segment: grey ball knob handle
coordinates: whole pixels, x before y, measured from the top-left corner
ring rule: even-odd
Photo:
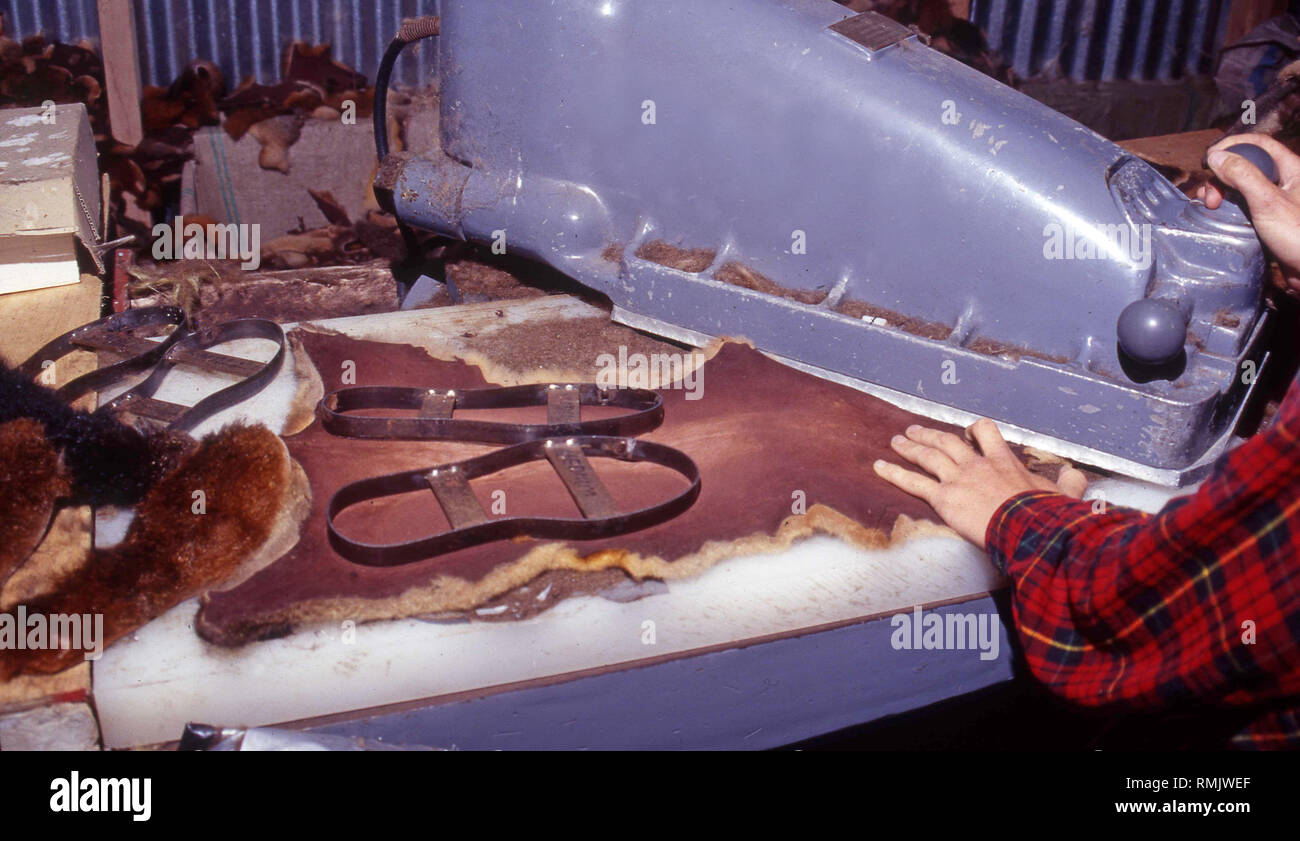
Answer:
[[[1132,302],[1122,312],[1117,322],[1117,335],[1120,348],[1132,359],[1142,364],[1157,365],[1173,360],[1182,350],[1186,341],[1187,322],[1178,306],[1174,302],[1160,298],[1148,298]]]
[[[1279,180],[1279,173],[1275,162],[1269,153],[1259,146],[1247,143],[1239,143],[1224,149],[1225,152],[1235,154],[1246,159],[1256,166],[1272,183],[1277,184]]]

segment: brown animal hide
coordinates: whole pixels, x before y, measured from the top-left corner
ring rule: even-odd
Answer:
[[[136,517],[120,545],[94,552],[85,567],[71,571],[46,591],[23,602],[28,615],[103,614],[103,646],[112,643],[180,602],[228,579],[267,542],[281,513],[292,500],[286,500],[286,491],[293,486],[293,468],[280,439],[263,427],[231,426],[203,440],[179,466],[157,482],[136,509]],[[77,665],[86,655],[81,649],[0,650],[0,681],[18,674],[49,674]],[[11,613],[18,605],[6,604],[4,610]]]
[[[31,419],[19,419],[0,425],[0,588],[37,547],[45,533],[58,499],[69,491],[70,482],[62,470],[58,454],[47,438],[41,423]]]
[[[920,418],[866,394],[813,377],[771,361],[747,345],[726,342],[703,366],[698,392],[674,386],[664,390],[665,423],[643,438],[676,447],[691,456],[702,470],[702,493],[694,507],[674,520],[630,535],[580,542],[521,540],[492,543],[393,568],[366,567],[343,559],[329,547],[324,512],[331,495],[346,483],[377,475],[464,459],[490,450],[488,446],[445,442],[371,441],[335,437],[316,424],[286,443],[310,477],[315,501],[298,546],[238,587],[206,596],[195,626],[202,637],[229,646],[287,633],[294,625],[310,621],[365,620],[472,611],[488,603],[508,607],[493,619],[518,619],[554,605],[554,595],[588,592],[634,581],[679,579],[699,573],[727,557],[779,549],[812,532],[834,533],[865,547],[880,547],[909,534],[941,529],[930,507],[877,478],[870,467],[877,458],[891,458],[889,438]],[[509,353],[516,370],[437,360],[411,346],[360,341],[337,335],[305,333],[302,338],[329,390],[339,387],[342,371],[355,369],[357,384],[465,388],[518,379],[518,370],[534,368],[522,352]],[[388,543],[443,531],[448,527],[431,493],[412,493],[344,511],[338,525],[353,539]],[[548,464],[542,462],[474,480],[471,486],[486,511],[503,499],[507,515],[576,516],[576,509]],[[685,481],[663,467],[591,460],[623,511],[680,493]],[[596,360],[576,325],[563,325],[577,350],[570,364],[589,372]],[[545,409],[491,412],[490,420],[542,422]],[[617,344],[600,349],[617,355]],[[456,413],[490,419],[487,413]]]

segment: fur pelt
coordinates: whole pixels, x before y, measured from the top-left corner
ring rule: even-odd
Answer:
[[[230,426],[205,438],[179,464],[148,489],[124,540],[116,546],[92,552],[88,563],[55,583],[45,594],[24,602],[27,615],[102,614],[105,647],[177,604],[223,582],[267,540],[284,502],[292,464],[280,439],[262,426]],[[37,650],[0,649],[0,681],[21,673],[54,673],[78,664],[86,653],[81,649],[46,648]],[[49,450],[34,462],[33,475],[47,477]],[[31,441],[0,435],[0,449],[9,442],[28,447]],[[0,464],[8,464],[15,453],[0,450]],[[12,527],[21,531],[20,517]],[[5,606],[5,612],[12,613],[16,606]]]

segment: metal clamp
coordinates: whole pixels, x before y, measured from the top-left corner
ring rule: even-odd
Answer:
[[[513,444],[550,437],[580,435],[636,435],[659,426],[664,414],[661,395],[646,389],[603,389],[596,385],[567,383],[469,389],[427,389],[404,387],[368,386],[347,387],[327,394],[319,403],[317,413],[325,429],[339,436],[372,439],[448,440],[505,444]],[[541,424],[518,424],[453,418],[455,410],[505,409],[546,405],[548,422]],[[609,418],[581,420],[582,406],[627,408],[631,412]],[[353,415],[345,413],[366,409],[415,410],[417,416],[395,416]]]
[[[625,437],[579,436],[532,440],[463,461],[365,479],[344,486],[329,500],[327,523],[331,545],[342,557],[360,565],[384,567],[402,565],[486,542],[522,536],[544,539],[596,539],[614,536],[658,525],[687,510],[697,499],[702,485],[698,468],[686,454],[665,445]],[[521,517],[490,519],[469,486],[469,480],[542,459],[548,459],[581,512],[583,518]],[[401,543],[373,544],[348,539],[334,524],[339,513],[355,504],[418,490],[431,490],[452,527],[449,531]],[[691,484],[684,492],[668,500],[631,512],[621,514],[588,460],[589,456],[631,462],[651,462],[678,472]]]

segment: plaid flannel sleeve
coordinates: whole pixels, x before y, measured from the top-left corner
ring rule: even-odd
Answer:
[[[1154,516],[1044,492],[1025,492],[1003,503],[987,527],[986,542],[993,561],[1012,581],[1015,622],[1032,673],[1057,693],[1084,705],[1126,704],[1150,709],[1189,700],[1232,705],[1300,696],[1300,391],[1293,385],[1274,425],[1221,458],[1212,474],[1194,494],[1174,500]]]

